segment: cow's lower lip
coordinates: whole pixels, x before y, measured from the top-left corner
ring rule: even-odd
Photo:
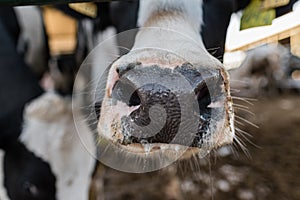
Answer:
[[[194,155],[198,154],[203,151],[207,152],[207,150],[204,150],[200,148],[194,147],[190,147],[182,145],[176,144],[159,143],[145,144],[137,143],[134,143],[126,145],[119,144],[117,145],[121,145],[124,150],[134,154],[136,155],[140,155],[151,156],[152,154],[159,153],[167,154],[168,155],[172,154],[177,157],[188,158],[192,156],[190,155]]]

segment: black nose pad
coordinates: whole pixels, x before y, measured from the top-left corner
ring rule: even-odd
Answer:
[[[175,135],[177,139],[175,143],[184,145],[191,144],[191,146],[199,146],[199,142],[203,135],[207,133],[211,117],[211,110],[210,105],[212,101],[212,95],[219,96],[220,90],[223,80],[220,76],[215,76],[216,72],[211,76],[203,76],[196,68],[187,68],[179,67],[174,70],[158,67],[149,67],[134,68],[134,70],[125,69],[121,72],[119,68],[119,79],[115,84],[112,91],[112,99],[116,104],[119,100],[130,107],[137,106],[129,115],[123,115],[121,119],[121,131],[125,137],[123,144],[140,143],[146,141],[150,143],[174,143]],[[210,88],[216,88],[215,92]],[[191,138],[196,139],[190,142]],[[181,86],[185,84],[189,86]]]
[[[132,135],[133,142],[141,142],[142,140],[146,140],[150,142],[165,143],[170,143],[176,134],[177,134],[181,118],[181,111],[180,104],[177,98],[177,95],[168,89],[161,85],[157,84],[146,84],[139,88],[134,92],[130,98],[130,104],[135,103],[139,103],[139,107],[131,113],[127,119],[131,125]]]
[[[127,104],[129,107],[134,106],[139,106],[128,116],[124,116],[122,119],[123,128],[128,130],[122,130],[123,134],[130,132],[131,142],[141,142],[142,140],[146,140],[150,142],[159,142],[164,143],[171,142],[178,129],[178,125],[180,122],[180,105],[176,96],[172,91],[164,86],[155,83],[143,84],[139,87],[135,86],[135,82],[123,77],[116,82],[113,88],[112,95],[112,99],[116,101],[120,101]]]

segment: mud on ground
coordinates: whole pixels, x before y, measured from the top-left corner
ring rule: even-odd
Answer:
[[[98,195],[98,199],[115,200],[119,199],[126,200],[170,199],[179,200],[183,199],[194,200],[207,200],[212,199],[216,200],[233,199],[250,200],[255,199],[262,200],[266,199],[279,200],[296,200],[300,199],[300,95],[281,95],[276,97],[262,98],[252,101],[253,105],[248,105],[244,102],[240,101],[236,102],[248,106],[250,111],[254,113],[254,116],[246,112],[239,111],[238,115],[258,125],[260,128],[256,128],[241,119],[238,119],[239,127],[252,135],[251,143],[243,139],[247,145],[249,157],[238,147],[233,153],[230,148],[223,148],[206,158],[195,163],[184,162],[178,165],[171,166],[161,171],[143,174],[129,174],[116,171],[112,169],[101,167],[99,169],[99,181],[101,178],[102,195]]]

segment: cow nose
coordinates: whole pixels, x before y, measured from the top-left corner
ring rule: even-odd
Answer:
[[[124,68],[119,72],[120,78],[115,84],[112,91],[112,98],[115,103],[119,101],[126,104],[129,107],[136,108],[128,115],[124,115],[121,120],[122,133],[124,136],[124,144],[145,142],[152,143],[173,143],[185,145],[189,144],[195,146],[197,142],[195,138],[202,138],[200,130],[205,128],[209,120],[211,112],[209,105],[211,102],[209,91],[206,82],[207,80],[202,77],[200,73],[196,73],[192,70],[183,76],[180,69],[177,73],[170,69],[164,69],[155,66],[139,68],[139,69],[130,66],[130,70],[124,72]]]
[[[130,104],[135,103],[139,103],[138,108],[132,112],[127,119],[125,116],[122,120],[125,128],[129,123],[131,128],[130,139],[130,142],[140,142],[144,140],[148,141],[150,143],[171,143],[178,131],[181,118],[181,110],[180,103],[178,99],[176,94],[169,89],[162,85],[158,84],[153,84],[149,83],[137,89],[133,94],[130,99]],[[122,131],[126,134],[129,131],[127,130]]]

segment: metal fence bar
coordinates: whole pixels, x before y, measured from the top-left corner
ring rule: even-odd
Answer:
[[[112,0],[0,0],[0,6],[12,6],[29,5],[39,5],[56,4],[60,4],[85,2],[107,2]]]

